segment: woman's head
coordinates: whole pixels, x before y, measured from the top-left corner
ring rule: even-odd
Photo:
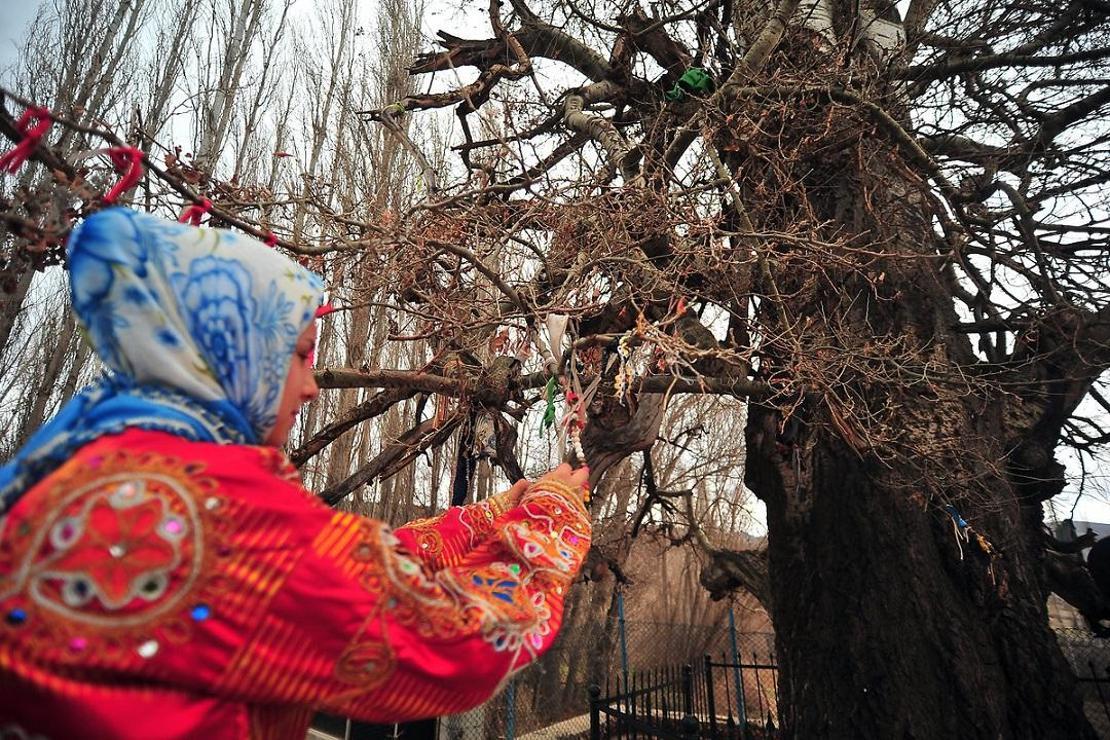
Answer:
[[[137,385],[167,387],[218,409],[251,440],[275,444],[284,442],[300,404],[316,396],[307,359],[315,340],[314,314],[322,299],[322,283],[319,277],[253,239],[226,230],[194,228],[119,207],[99,212],[85,221],[70,239],[68,257],[73,307],[97,354],[118,377]]]

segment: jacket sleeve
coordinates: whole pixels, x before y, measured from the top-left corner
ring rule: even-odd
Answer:
[[[391,722],[463,711],[481,703],[497,692],[506,678],[544,653],[554,640],[562,620],[565,595],[589,547],[589,519],[579,493],[564,486],[545,482],[535,485],[484,535],[476,534],[472,550],[445,558],[437,570],[411,555],[390,528],[380,522],[345,513],[331,512],[303,553],[219,681],[217,691],[252,702],[295,702],[369,721]]]
[[[421,559],[426,566],[434,570],[459,564],[465,556],[488,538],[491,532],[498,528],[501,518],[519,503],[519,497],[509,490],[475,503],[463,506],[452,507],[437,516],[413,521],[395,529],[394,534],[406,550]]]
[[[5,517],[0,555],[0,605],[6,631],[0,630],[0,660],[9,678],[73,694],[118,686],[145,687],[190,696],[201,706],[257,705],[326,710],[371,721],[390,722],[463,711],[488,699],[508,676],[548,650],[562,622],[564,597],[589,547],[590,521],[578,491],[545,481],[533,486],[483,530],[468,525],[474,508],[449,514],[468,532],[466,543],[435,567],[411,553],[385,523],[328,508],[301,486],[295,472],[276,450],[187,442],[163,433],[136,431],[91,444],[25,496]]]

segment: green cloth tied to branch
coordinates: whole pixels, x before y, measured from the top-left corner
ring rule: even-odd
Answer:
[[[557,385],[555,377],[550,377],[547,382],[545,391],[546,399],[546,407],[542,422],[542,429],[548,429],[554,424],[556,416],[555,401],[555,397]]]
[[[665,99],[669,101],[674,102],[682,100],[687,93],[696,94],[704,96],[713,91],[714,81],[705,69],[698,67],[691,67],[686,70],[671,90],[665,93]]]

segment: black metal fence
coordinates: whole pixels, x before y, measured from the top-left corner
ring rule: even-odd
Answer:
[[[589,687],[590,721],[590,740],[600,740],[604,738],[647,737],[665,740],[693,740],[699,736],[699,725],[695,712],[705,706],[698,706],[698,699],[705,697],[704,687],[690,665],[632,673],[615,679],[615,692],[610,685],[603,696],[599,685]]]
[[[751,717],[759,718],[759,696],[754,673],[749,673],[746,661],[762,665],[773,652],[773,635],[766,633],[745,633],[737,630],[737,622],[723,621],[717,625],[617,620],[610,632],[600,623],[594,631],[599,642],[584,645],[580,639],[559,640],[547,655],[514,678],[500,695],[467,714],[441,718],[439,740],[536,740],[540,739],[585,740],[590,732],[588,687],[610,679],[614,691],[618,675],[623,680],[634,671],[644,675],[687,663],[699,667],[707,651],[733,663],[743,658],[746,667],[741,670]],[[717,670],[716,687],[722,714],[726,714],[724,679]],[[767,681],[767,675],[760,670],[759,681]],[[775,709],[764,702],[764,713]],[[732,660],[734,646],[737,660]]]
[[[769,645],[763,652],[739,649],[738,645],[758,642],[758,636],[729,634],[734,649],[719,657],[705,656],[699,671],[689,666],[630,672],[611,681],[605,691],[593,686],[589,695],[591,724],[589,740],[608,738],[657,738],[661,740],[685,740],[689,738],[709,738],[725,740],[770,740],[778,737],[782,723],[778,691],[778,666]],[[1057,638],[1077,680],[1086,716],[1100,737],[1110,738],[1110,644],[1079,629],[1057,631]]]
[[[753,653],[751,662],[705,656],[696,670],[691,664],[637,672],[617,677],[608,684],[604,693],[599,686],[590,686],[590,740],[606,738],[657,738],[661,740],[688,740],[694,738],[760,740],[778,737],[778,668],[772,654],[761,657]]]
[[[708,738],[774,738],[781,723],[779,708],[778,679],[778,666],[773,654],[769,653],[762,656],[752,652],[750,662],[726,659],[723,655],[720,661],[714,661],[711,656],[705,656],[704,669],[706,686]],[[723,693],[723,701],[718,699]]]

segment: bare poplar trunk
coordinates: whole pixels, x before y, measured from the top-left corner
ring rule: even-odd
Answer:
[[[242,0],[231,19],[221,58],[220,74],[203,108],[195,163],[201,169],[209,173],[215,168],[228,134],[229,127],[238,101],[241,80],[253,45],[258,37],[264,12],[264,4],[259,0]]]
[[[160,63],[154,73],[148,108],[145,112],[147,131],[152,137],[161,131],[168,119],[168,107],[176,85],[184,70],[183,59],[187,43],[195,23],[200,5],[199,0],[185,0],[177,5],[169,33],[170,39],[159,59]],[[148,150],[150,145],[144,142],[144,150]]]
[[[18,444],[29,438],[44,420],[48,402],[60,385],[59,381],[66,357],[72,350],[72,343],[76,335],[76,322],[72,311],[67,307],[62,317],[60,330],[56,335],[52,332],[48,332],[48,339],[54,348],[49,352],[47,362],[35,380],[36,389],[31,398],[31,402],[23,418]]]
[[[34,271],[28,267],[24,268],[16,273],[10,286],[11,290],[0,290],[0,348],[7,348],[12,332],[16,325],[19,314],[23,309],[23,303],[34,277]]]
[[[262,66],[254,95],[244,114],[240,145],[237,150],[233,172],[238,177],[242,177],[244,165],[260,123],[261,118],[271,93],[270,80],[274,63],[283,42],[289,10],[292,4],[291,0],[286,0],[276,27],[272,35],[265,42]]]

